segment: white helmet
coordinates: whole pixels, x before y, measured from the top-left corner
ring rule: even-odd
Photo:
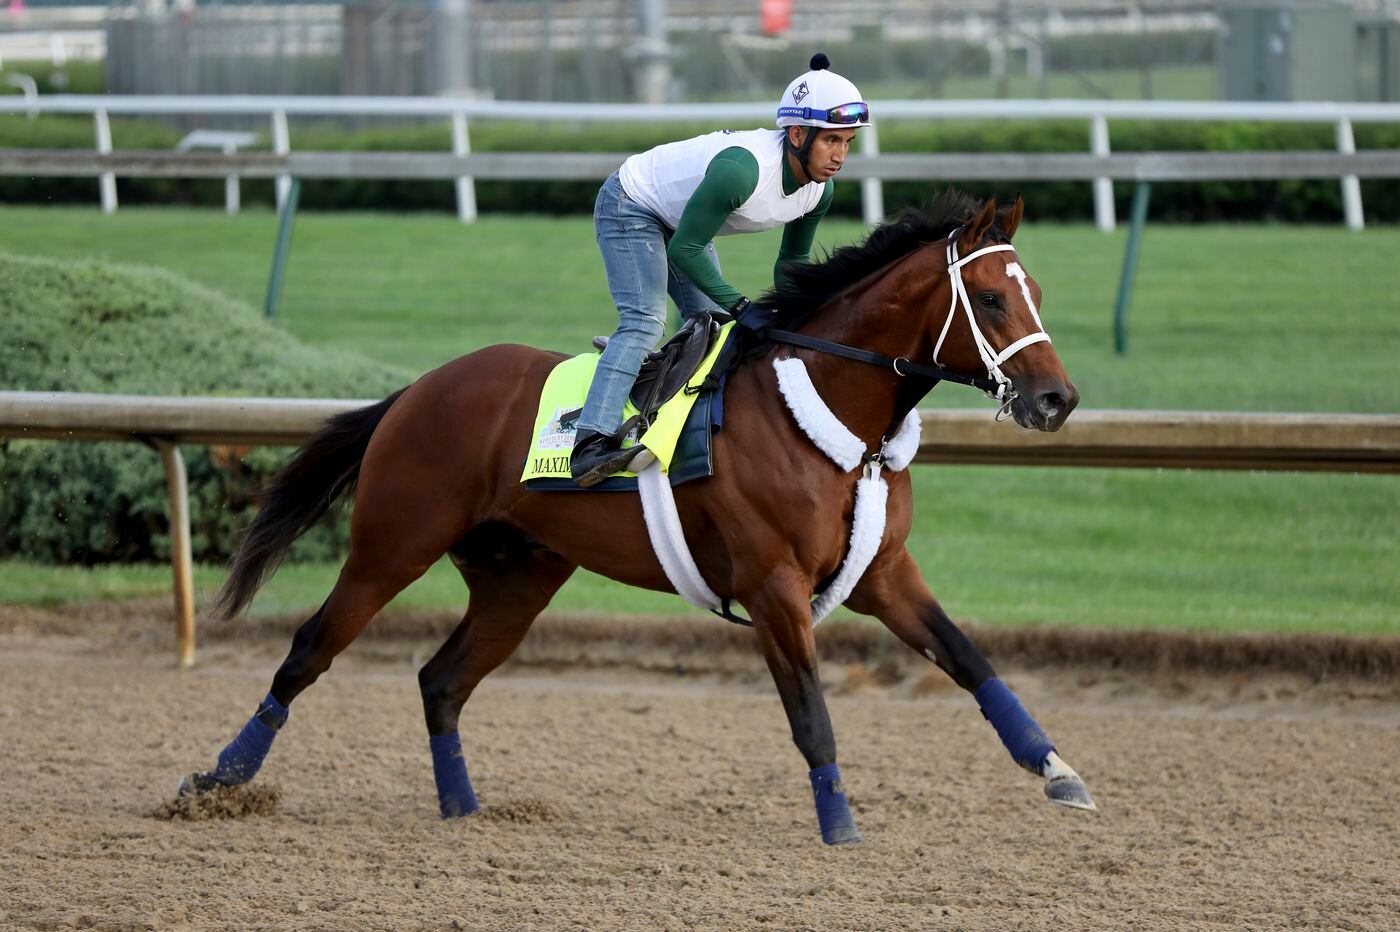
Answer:
[[[812,126],[828,128],[858,128],[871,122],[869,107],[854,84],[840,75],[829,70],[829,58],[819,51],[810,61],[811,70],[792,81],[779,101],[776,124],[781,128],[792,126]]]

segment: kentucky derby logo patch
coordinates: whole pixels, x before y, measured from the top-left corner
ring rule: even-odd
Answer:
[[[553,414],[538,435],[536,445],[539,449],[550,450],[567,448],[572,449],[575,439],[575,427],[566,428],[561,425],[559,419],[566,409],[561,407],[556,407]]]
[[[793,100],[794,104],[800,104],[805,97],[809,94],[808,84],[804,81],[793,91]]]

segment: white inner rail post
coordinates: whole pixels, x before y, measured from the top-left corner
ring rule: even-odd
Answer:
[[[179,447],[171,441],[152,438],[152,443],[160,455],[166,476],[169,501],[169,528],[174,587],[178,664],[183,670],[192,667],[195,659],[195,626],[192,555],[189,500],[186,469]]]
[[[27,102],[36,103],[38,99],[37,83],[32,76],[23,73],[5,74],[5,83],[19,89]],[[38,107],[31,107],[28,111],[27,115],[30,120],[37,118],[39,114]],[[1,69],[4,63],[0,62]]]
[[[477,205],[473,176],[459,176],[455,182],[458,216],[460,221],[467,224],[475,222],[477,218]],[[454,155],[463,156],[470,154],[470,142],[467,115],[463,112],[457,112],[452,114],[452,142]]]
[[[239,176],[236,174],[231,174],[225,177],[225,191],[226,213],[231,215],[239,213],[241,200]],[[232,142],[225,142],[221,150],[227,155],[234,155],[237,151],[237,146]]]
[[[1364,229],[1364,217],[1359,180],[1356,175],[1347,175],[1340,179],[1342,196],[1346,226],[1351,230],[1358,231]],[[1336,122],[1336,147],[1340,153],[1350,155],[1356,153],[1352,121],[1344,117]]]
[[[96,149],[99,154],[110,154],[112,150],[112,139],[109,119],[106,109],[94,109]],[[102,211],[107,214],[115,213],[118,205],[114,173],[107,172],[100,175],[99,186]]]
[[[882,178],[868,178],[861,181],[863,217],[866,226],[872,227],[879,223],[884,217]],[[879,153],[879,144],[876,126],[872,123],[860,129],[857,134],[860,139],[860,150],[863,155],[876,157]]]
[[[1098,228],[1104,232],[1111,232],[1115,229],[1116,223],[1112,179],[1105,177],[1098,177],[1093,182],[1095,217]],[[1092,117],[1091,126],[1091,150],[1095,156],[1106,156],[1111,155],[1107,118],[1104,114],[1097,114]]]
[[[271,114],[274,154],[285,156],[290,153],[290,143],[286,110],[276,108]],[[287,199],[291,180],[289,175],[278,175],[275,183],[276,205],[279,214]]]
[[[201,148],[217,148],[226,156],[232,156],[237,153],[239,146],[249,146],[255,144],[259,138],[257,133],[199,129],[191,132],[181,139],[176,148],[180,152],[186,152]],[[235,214],[239,212],[241,204],[240,179],[236,170],[224,176],[225,202],[226,213]]]

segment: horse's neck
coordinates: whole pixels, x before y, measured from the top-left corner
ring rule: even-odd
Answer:
[[[927,362],[933,348],[925,311],[942,281],[934,269],[918,269],[919,262],[933,262],[928,246],[913,252],[826,305],[799,329],[807,335],[895,357]],[[819,394],[837,417],[855,434],[872,446],[889,426],[903,380],[895,371],[817,351],[801,350],[794,354],[800,355]]]

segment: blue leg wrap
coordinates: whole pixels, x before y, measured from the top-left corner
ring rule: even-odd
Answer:
[[[239,785],[250,781],[261,767],[279,730],[288,718],[289,710],[270,695],[270,692],[236,738],[225,747],[219,756],[217,766],[208,776],[227,786]]]
[[[837,764],[832,763],[813,769],[809,773],[823,841],[828,845],[861,840],[860,835],[855,825],[841,781]]]
[[[999,678],[993,677],[985,682],[976,692],[975,697],[985,718],[992,724],[1012,757],[1019,765],[1040,776],[1045,759],[1055,747],[1046,734],[1026,710],[1015,695]]]
[[[449,734],[430,736],[429,740],[441,814],[443,818],[453,818],[471,814],[480,808],[469,778],[462,751],[459,734],[454,732]]]

